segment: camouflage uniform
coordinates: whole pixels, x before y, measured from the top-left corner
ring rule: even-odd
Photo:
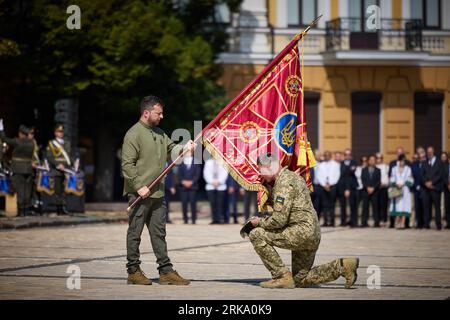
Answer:
[[[335,281],[342,273],[340,258],[329,263],[312,268],[321,237],[319,222],[311,201],[310,192],[303,178],[285,167],[280,171],[269,199],[274,205],[274,211],[272,215],[261,219],[257,227],[250,232],[249,239],[266,267],[271,272],[273,280],[282,277],[288,270],[274,247],[292,250],[292,274],[297,287],[306,287],[311,285]]]

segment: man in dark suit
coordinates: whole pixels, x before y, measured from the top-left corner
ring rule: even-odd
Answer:
[[[375,166],[376,162],[376,157],[373,155],[369,157],[367,168],[363,168],[361,177],[363,185],[363,190],[362,194],[363,200],[363,212],[362,227],[368,227],[369,209],[369,201],[372,205],[372,211],[374,222],[374,227],[380,227],[380,220],[378,204],[378,191],[381,184],[381,170]]]
[[[346,225],[342,223],[342,222],[346,222],[346,204],[348,199],[350,210],[350,220],[347,224],[353,227],[357,227],[357,179],[355,175],[357,164],[352,155],[352,151],[350,149],[346,149],[344,153],[344,160],[341,164],[341,185],[343,189],[343,206],[341,202],[341,210],[344,210],[341,214],[341,225]]]
[[[400,155],[405,155],[405,158],[406,156],[404,149],[402,147],[398,147],[397,150],[397,155],[395,159],[390,162],[389,167],[389,179],[391,176],[392,170],[397,164],[397,160]],[[394,228],[395,222],[395,217],[390,217],[390,223],[389,228]],[[409,217],[406,217],[405,224],[405,228],[409,228],[410,226],[410,221]],[[405,165],[411,167],[412,163],[408,160],[406,159],[405,161]]]
[[[445,161],[443,161],[443,169],[444,167],[443,173],[444,171],[443,179],[444,201],[445,210],[446,222],[446,229],[450,229],[450,175],[450,163],[448,158],[448,154],[444,151],[441,156],[441,160],[443,159],[442,155],[446,155]]]
[[[336,151],[338,152],[335,152],[335,161],[338,162],[340,170],[340,175],[336,188],[336,197],[339,202],[341,216],[340,219],[341,220],[340,225],[342,227],[347,225],[347,216],[346,209],[347,205],[345,195],[345,189],[343,175],[344,171],[344,167],[342,154],[340,151]]]
[[[228,202],[225,204],[227,205],[230,212],[230,215],[233,216],[233,220],[236,225],[238,222],[238,215],[237,202],[238,204],[240,186],[236,181],[230,174],[227,179],[228,198]]]
[[[421,190],[423,187],[422,166],[426,160],[426,154],[424,148],[418,148],[416,153],[414,157],[414,160],[411,166],[412,173],[414,181],[413,187],[414,199],[414,204],[416,220],[416,227],[421,230],[424,226],[424,222],[423,201],[422,194]]]
[[[179,165],[178,174],[178,179],[180,182],[180,196],[182,203],[182,208],[184,223],[187,224],[189,219],[188,218],[188,206],[190,203],[192,218],[192,223],[195,224],[197,216],[197,200],[198,182],[200,178],[202,171],[200,164],[195,164],[195,160],[191,153],[188,153],[183,159],[182,163]]]
[[[310,169],[311,180],[313,185],[313,192],[311,193],[311,197],[313,205],[314,208],[317,214],[319,220],[320,222],[322,210],[322,197],[321,193],[322,191],[321,187],[319,183],[317,174],[318,172],[318,168],[320,164],[323,160],[323,156],[317,148],[314,152],[314,155],[317,162],[316,166]]]
[[[427,159],[422,168],[422,173],[424,186],[422,189],[422,193],[424,208],[424,227],[429,230],[430,224],[432,208],[433,204],[435,211],[435,221],[437,230],[442,230],[441,217],[441,210],[440,206],[441,202],[441,193],[443,189],[443,182],[444,169],[441,160],[435,156],[434,149],[433,147],[427,147]]]

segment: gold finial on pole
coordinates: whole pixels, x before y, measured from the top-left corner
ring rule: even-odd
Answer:
[[[308,25],[306,29],[295,36],[294,39],[295,39],[299,40],[301,36],[305,35],[312,27],[316,26],[319,21],[323,16],[323,14],[321,14],[321,15],[317,17]]]

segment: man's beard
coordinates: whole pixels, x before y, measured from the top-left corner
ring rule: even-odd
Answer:
[[[156,120],[154,121],[149,121],[150,126],[154,127],[159,125],[160,121],[161,120]]]

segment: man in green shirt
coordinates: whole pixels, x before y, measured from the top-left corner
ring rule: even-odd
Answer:
[[[122,171],[124,178],[124,193],[130,204],[140,195],[143,199],[134,208],[129,217],[129,225],[127,233],[127,260],[128,284],[135,284],[150,285],[152,281],[145,276],[140,267],[141,262],[139,248],[142,232],[145,224],[149,231],[153,250],[157,259],[158,269],[160,276],[159,284],[189,285],[190,281],[183,278],[174,270],[167,253],[166,232],[166,219],[167,209],[164,199],[164,178],[151,191],[147,186],[163,171],[166,161],[171,155],[176,156],[183,152],[183,147],[174,143],[158,126],[163,117],[163,102],[156,96],[147,96],[141,101],[140,110],[141,116],[139,121],[129,129],[124,138],[122,149]],[[186,147],[193,151],[196,145],[193,141],[189,141]]]

